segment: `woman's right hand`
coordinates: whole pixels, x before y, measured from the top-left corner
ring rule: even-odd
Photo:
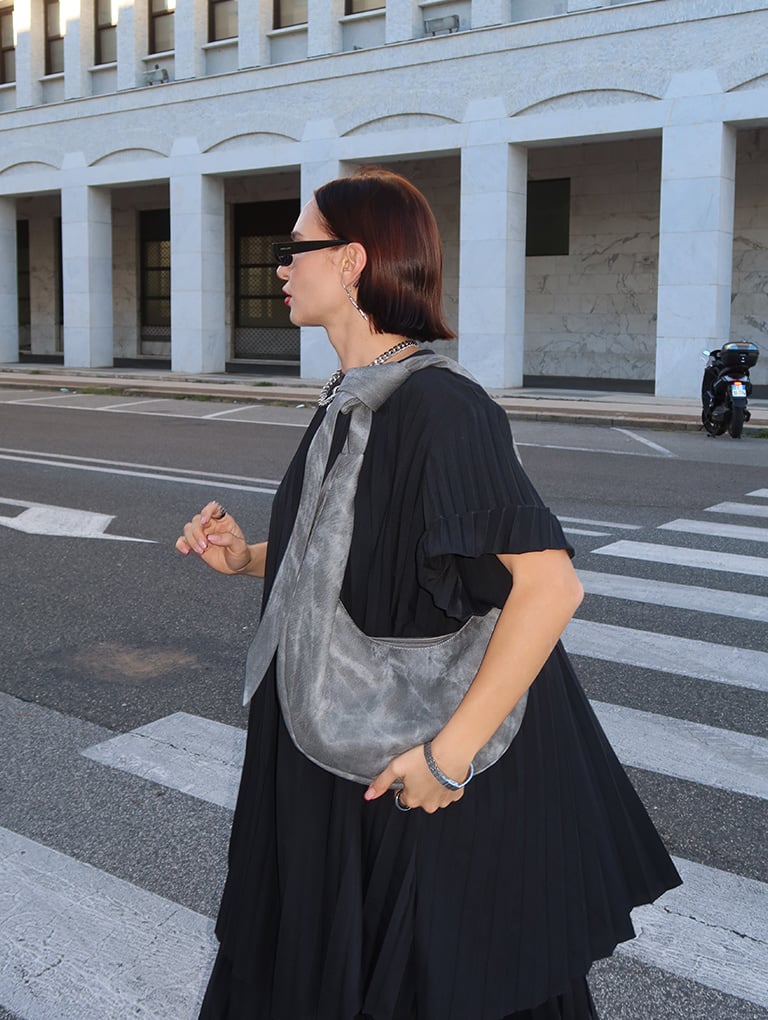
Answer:
[[[219,503],[211,501],[184,526],[182,535],[178,538],[175,547],[184,557],[194,552],[211,568],[223,574],[249,573],[252,559],[252,551],[236,521],[229,513],[225,512],[220,516],[222,509]]]

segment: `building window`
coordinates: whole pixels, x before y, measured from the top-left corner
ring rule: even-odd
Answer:
[[[15,81],[15,44],[13,10],[13,5],[0,7],[0,84],[7,84]]]
[[[234,353],[236,358],[294,362],[299,360],[299,329],[292,325],[281,289],[283,283],[277,276],[271,244],[288,237],[299,211],[299,202],[290,200],[270,202],[237,204],[234,208]]]
[[[209,30],[208,37],[210,43],[237,37],[238,32],[237,15],[237,0],[209,0]]]
[[[277,29],[306,24],[308,19],[308,7],[307,0],[275,0],[274,5],[274,28]]]
[[[117,58],[116,17],[116,10],[112,0],[96,0],[95,31],[95,65],[101,65],[116,62]]]
[[[385,0],[345,0],[345,14],[349,15],[384,9],[385,7]]]
[[[526,255],[531,256],[569,255],[570,215],[570,179],[557,179],[528,181],[526,232]]]
[[[140,216],[140,312],[142,339],[170,340],[171,310],[171,266],[170,209],[141,211]]]
[[[45,0],[45,74],[50,75],[64,72],[64,37],[61,6],[58,0]]]
[[[150,8],[149,43],[149,50],[150,54],[174,51],[174,28],[175,0],[149,0]]]

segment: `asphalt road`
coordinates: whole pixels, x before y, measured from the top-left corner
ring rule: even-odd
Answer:
[[[202,915],[214,917],[224,872],[231,808],[84,758],[81,751],[178,713],[242,729],[246,717],[240,705],[244,656],[258,618],[261,582],[216,576],[172,548],[183,523],[209,498],[219,498],[254,540],[266,536],[273,492],[313,412],[306,408],[0,390],[0,546],[3,610],[0,622],[0,716],[4,738],[4,766],[0,784],[0,826],[12,834]],[[766,620],[721,614],[720,602],[735,592],[767,601],[765,498],[753,495],[768,487],[768,441],[709,439],[697,434],[516,422],[513,429],[524,463],[543,497],[571,532],[578,570],[706,591],[705,610],[589,593],[578,620],[648,637],[670,661],[574,654],[587,693],[595,702],[764,741],[768,736],[767,678],[750,675],[768,652]],[[652,762],[627,768],[673,854],[713,875],[745,879],[762,905],[768,876],[766,798],[706,777],[671,774]],[[664,1020],[675,1017],[768,1020],[768,936],[742,932],[763,964],[763,984],[730,985],[706,957],[696,968],[661,957],[618,954],[594,970],[595,995],[606,1020]],[[732,681],[708,678],[676,659],[694,648],[672,638],[754,655]],[[26,1020],[71,1020],[67,1006],[20,1007],[32,978],[0,966],[0,1004]],[[691,565],[671,566],[647,551],[640,559],[596,551],[624,541],[691,552]],[[701,553],[746,558],[739,574],[702,565]],[[707,509],[720,504],[755,506],[755,512]],[[175,1017],[150,1010],[123,1015]]]

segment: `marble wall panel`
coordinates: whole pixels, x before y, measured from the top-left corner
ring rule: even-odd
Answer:
[[[737,137],[737,148],[731,315],[731,339],[752,341],[761,348],[760,360],[751,373],[752,382],[762,385],[768,384],[768,129],[750,130],[741,131]]]
[[[570,251],[567,255],[527,258],[525,375],[572,375],[622,379],[653,379],[655,354],[661,149],[658,138],[529,151],[530,178],[567,177],[571,179]]]

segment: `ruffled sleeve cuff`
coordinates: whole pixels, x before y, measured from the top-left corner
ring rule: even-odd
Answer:
[[[420,584],[431,593],[436,605],[450,616],[460,619],[502,603],[509,591],[509,574],[494,556],[505,553],[514,554],[551,549],[565,549],[572,558],[575,552],[566,539],[559,521],[546,507],[533,505],[470,511],[434,519],[422,536],[417,547],[417,570]],[[494,557],[490,563],[483,557]]]

